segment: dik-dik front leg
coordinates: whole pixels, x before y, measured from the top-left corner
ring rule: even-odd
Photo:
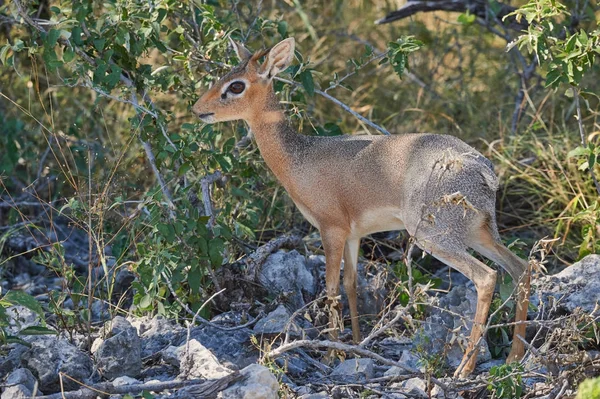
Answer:
[[[342,229],[338,228],[323,228],[321,231],[321,237],[325,251],[326,263],[326,282],[327,302],[329,317],[329,335],[332,340],[336,340],[338,336],[338,330],[343,330],[342,308],[341,301],[339,297],[340,273],[341,263],[348,233]]]
[[[357,265],[360,239],[347,239],[344,252],[344,286],[348,301],[350,312],[353,337],[354,344],[358,344],[361,338],[358,318],[357,301]]]

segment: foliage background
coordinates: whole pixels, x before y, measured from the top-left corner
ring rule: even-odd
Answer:
[[[254,146],[246,146],[247,129],[242,122],[203,126],[189,111],[199,94],[237,62],[228,46],[229,35],[256,49],[269,46],[290,35],[297,39],[297,62],[276,87],[291,119],[303,134],[379,134],[318,92],[322,90],[393,133],[424,132],[455,134],[491,158],[503,183],[498,196],[498,213],[502,236],[508,243],[520,239],[524,251],[542,237],[558,237],[551,260],[557,266],[600,251],[599,203],[591,178],[568,153],[580,145],[574,97],[565,95],[566,84],[554,90],[544,88],[545,69],[538,68],[527,77],[526,66],[537,64],[529,53],[506,52],[507,40],[518,36],[509,30],[499,35],[472,15],[441,12],[422,14],[384,26],[372,23],[397,6],[395,2],[356,0],[193,1],[157,0],[148,2],[79,0],[0,3],[0,26],[5,44],[0,51],[0,117],[3,129],[0,138],[0,222],[3,236],[34,223],[56,231],[69,224],[86,232],[88,257],[104,272],[101,279],[77,272],[77,266],[65,259],[58,241],[36,237],[47,250],[39,258],[53,272],[67,277],[67,292],[114,296],[114,279],[119,270],[128,269],[136,273],[134,305],[141,311],[179,312],[184,304],[173,300],[172,292],[195,309],[219,287],[215,275],[224,263],[231,264],[263,242],[291,230],[306,235],[312,231],[267,169]],[[412,35],[424,45],[410,56],[408,72],[401,79],[385,59],[389,42]],[[571,17],[557,16],[559,28],[577,15],[579,26],[590,32],[596,29],[596,3],[567,3]],[[596,143],[599,131],[597,96],[583,96],[583,123],[589,143]],[[599,93],[598,69],[595,65],[579,84],[583,92]],[[363,253],[377,258],[377,239],[363,246]],[[204,204],[203,189],[211,188],[212,209]],[[3,260],[1,273],[10,273],[11,263]],[[81,301],[82,313],[90,309],[91,301]],[[65,297],[55,296],[58,306]]]

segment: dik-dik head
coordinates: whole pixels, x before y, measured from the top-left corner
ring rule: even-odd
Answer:
[[[232,46],[240,60],[240,64],[218,81],[197,101],[192,110],[204,122],[211,123],[236,120],[241,119],[248,120],[266,109],[271,98],[273,77],[281,71],[286,69],[292,62],[294,55],[295,42],[293,38],[289,38],[282,41],[270,49],[253,54],[242,45],[232,41]],[[262,65],[259,61],[264,55],[265,59]]]

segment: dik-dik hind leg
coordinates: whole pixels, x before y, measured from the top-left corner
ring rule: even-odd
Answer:
[[[472,247],[475,250],[496,263],[506,270],[510,275],[517,289],[515,325],[511,350],[507,358],[507,363],[518,361],[523,357],[525,350],[524,342],[519,337],[525,338],[527,313],[529,304],[530,288],[530,274],[528,263],[517,256],[499,242],[498,239],[494,239],[494,235],[485,225],[481,230],[480,234]]]
[[[351,318],[353,339],[354,343],[359,343],[361,338],[358,318],[357,301],[357,264],[360,239],[347,239],[344,252],[344,286],[348,300]]]
[[[477,293],[477,302],[476,313],[473,322],[473,326],[465,353],[461,362],[454,375],[463,377],[469,375],[475,368],[478,349],[475,348],[483,333],[487,319],[496,281],[496,271],[490,268],[470,255],[465,249],[458,246],[443,245],[426,241],[422,241],[418,244],[436,258],[462,273],[474,283]]]
[[[331,228],[321,230],[321,237],[325,251],[326,263],[326,284],[327,300],[329,316],[329,335],[332,340],[336,340],[338,336],[338,330],[343,328],[342,314],[341,311],[342,306],[339,297],[340,273],[342,258],[346,241],[347,233],[341,229]]]

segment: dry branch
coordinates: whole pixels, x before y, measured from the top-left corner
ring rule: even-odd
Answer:
[[[363,357],[371,358],[385,365],[395,366],[412,374],[423,378],[427,378],[422,372],[395,361],[389,360],[380,355],[368,350],[355,345],[350,345],[338,342],[334,342],[326,340],[322,341],[316,340],[299,340],[286,344],[285,344],[265,354],[265,357],[274,358],[281,356],[284,353],[297,348],[308,348],[315,349],[324,348],[342,351],[356,354]],[[447,385],[435,378],[429,377],[431,381],[440,387],[446,392],[450,389]]]
[[[497,3],[499,9],[495,12],[491,10],[489,4],[485,1],[447,0],[413,1],[409,1],[399,9],[389,13],[383,18],[376,21],[376,24],[384,24],[409,17],[420,12],[444,11],[465,13],[468,12],[486,21],[494,19],[500,23],[508,15],[516,10],[516,7],[507,4]],[[521,31],[527,29],[527,23],[524,19],[518,22],[514,16],[510,16],[505,20],[507,21],[505,26],[517,31]]]
[[[187,394],[193,394],[194,399],[215,398],[217,393],[223,390],[233,383],[241,379],[242,375],[235,370],[233,373],[219,379],[213,380],[198,380],[176,381],[159,382],[139,384],[123,385],[116,386],[109,382],[86,386],[76,391],[61,392],[49,395],[39,396],[36,398],[41,399],[94,399],[98,397],[104,397],[115,394],[121,395],[126,394],[137,394],[143,391],[158,392],[173,389],[180,389],[185,387],[189,387],[186,391]],[[64,375],[63,377],[69,378]]]

